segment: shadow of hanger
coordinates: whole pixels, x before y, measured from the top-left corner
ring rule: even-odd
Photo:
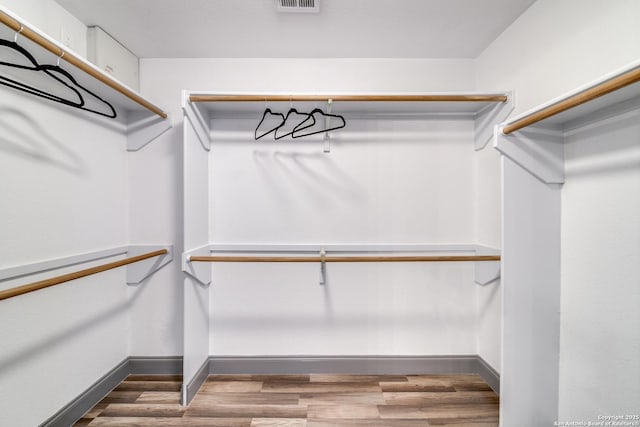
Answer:
[[[283,122],[279,127],[275,129],[274,138],[277,140],[284,138],[284,137],[292,135],[295,129],[300,125],[310,120],[314,122],[309,126],[313,126],[315,123],[315,119],[310,114],[306,113],[301,113],[297,111],[297,109],[292,107],[288,112]],[[285,129],[280,133],[278,132],[282,129]]]
[[[285,120],[284,114],[278,113],[274,113],[270,108],[266,108],[261,119],[256,128],[254,133],[255,141],[265,136],[274,131],[284,124]],[[265,125],[269,125],[268,130],[260,134],[257,133],[263,124]],[[277,120],[277,124],[274,126],[268,123],[274,120]]]
[[[19,63],[12,63],[4,61],[0,61],[0,65],[26,70],[29,73],[43,72],[50,77],[75,93],[79,99],[77,102],[66,98],[61,97],[29,85],[25,83],[4,76],[0,76],[0,84],[7,86],[47,99],[110,118],[116,118],[117,114],[113,106],[107,101],[103,99],[93,92],[78,83],[72,75],[60,67],[59,62],[64,53],[58,59],[58,64],[54,65],[40,65],[30,53],[16,42],[0,39],[0,46],[4,46],[13,50],[24,57],[28,61],[29,65],[22,65]],[[106,107],[108,111],[100,111],[97,106],[88,107],[80,91],[90,96],[95,101],[102,106]]]
[[[293,131],[291,135],[294,138],[298,138],[323,133],[346,127],[346,121],[342,115],[331,114],[323,112],[320,108],[316,108],[308,115],[314,119],[314,122],[306,125],[305,122],[300,123]],[[321,120],[327,118],[334,118],[340,120],[340,124],[336,126],[327,126],[327,120]],[[322,116],[316,119],[318,115]]]

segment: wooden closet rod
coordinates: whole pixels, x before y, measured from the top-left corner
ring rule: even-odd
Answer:
[[[509,134],[550,117],[617,90],[629,85],[640,81],[640,68],[636,68],[621,75],[570,97],[566,99],[512,123],[504,127],[503,134]]]
[[[157,251],[151,252],[117,261],[82,270],[48,279],[43,280],[2,291],[0,291],[0,300],[6,299],[49,287],[87,276],[137,262],[150,258],[167,254],[169,250],[163,249]]]
[[[82,59],[56,45],[25,25],[4,12],[0,11],[0,21],[7,26],[50,52],[56,56],[61,58],[91,76],[120,93],[126,97],[157,115],[165,119],[167,118],[167,114],[157,107],[150,103],[134,92],[123,86],[104,74],[91,67]]]
[[[471,102],[506,102],[509,98],[505,95],[191,95],[189,98],[190,102],[240,102],[297,101],[326,101],[330,100],[335,101],[356,101],[395,102]]]
[[[476,255],[472,256],[335,256],[321,257],[317,256],[305,257],[279,256],[190,256],[189,262],[324,262],[426,262],[442,262],[479,261],[500,261],[501,257],[498,255]]]

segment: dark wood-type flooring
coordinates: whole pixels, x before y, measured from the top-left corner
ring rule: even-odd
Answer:
[[[406,427],[429,426],[464,427],[493,427],[498,425],[499,398],[478,375],[451,375],[441,376],[411,375],[407,376],[385,375],[327,375],[314,374],[308,375],[211,375],[188,407],[179,405],[181,378],[176,376],[130,376],[82,418],[75,426],[182,426],[213,427],[359,427]]]

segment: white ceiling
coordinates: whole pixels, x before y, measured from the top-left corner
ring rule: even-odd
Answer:
[[[97,24],[141,58],[170,57],[246,58],[255,57],[418,58],[475,58],[535,0],[320,0],[320,14],[277,13],[276,0],[55,0],[89,27]]]

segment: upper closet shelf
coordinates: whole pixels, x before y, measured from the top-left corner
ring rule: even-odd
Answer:
[[[583,120],[588,120],[594,115],[610,107],[624,107],[623,103],[638,97],[640,93],[640,63],[636,63],[615,72],[587,85],[546,103],[510,120],[501,127],[504,134],[510,134],[519,130],[538,123],[555,127],[569,128],[574,124],[580,124]]]
[[[230,94],[191,92],[185,92],[183,107],[190,120],[204,145],[208,149],[210,129],[212,119],[221,118],[241,118],[260,119],[266,108],[285,115],[291,107],[305,112],[320,108],[332,114],[343,115],[347,120],[361,118],[399,118],[437,116],[465,118],[475,120],[475,149],[482,149],[492,137],[494,125],[503,121],[513,109],[513,100],[509,93],[444,93],[422,94],[295,94],[250,94],[242,93]]]
[[[636,62],[622,69],[603,77],[598,80],[535,108],[500,125],[495,140],[496,149],[546,184],[559,184],[564,182],[564,148],[565,134],[569,131],[591,123],[640,109],[640,62]]]
[[[311,109],[315,107],[324,107],[331,101],[333,114],[362,115],[410,115],[433,114],[459,114],[472,116],[491,105],[502,104],[508,102],[508,96],[504,94],[424,94],[420,95],[410,94],[274,94],[201,94],[190,94],[188,98],[189,102],[198,104],[213,116],[218,115],[226,116],[247,114],[253,117],[269,107],[287,110],[290,105],[302,109]]]
[[[102,119],[103,124],[114,120],[124,125],[128,140],[127,150],[137,150],[170,128],[173,124],[168,114],[145,98],[86,60],[62,45],[0,5],[0,38],[2,42],[0,46],[0,78],[5,85],[36,96],[47,99],[47,102],[57,106],[64,105],[77,110],[79,116]]]

